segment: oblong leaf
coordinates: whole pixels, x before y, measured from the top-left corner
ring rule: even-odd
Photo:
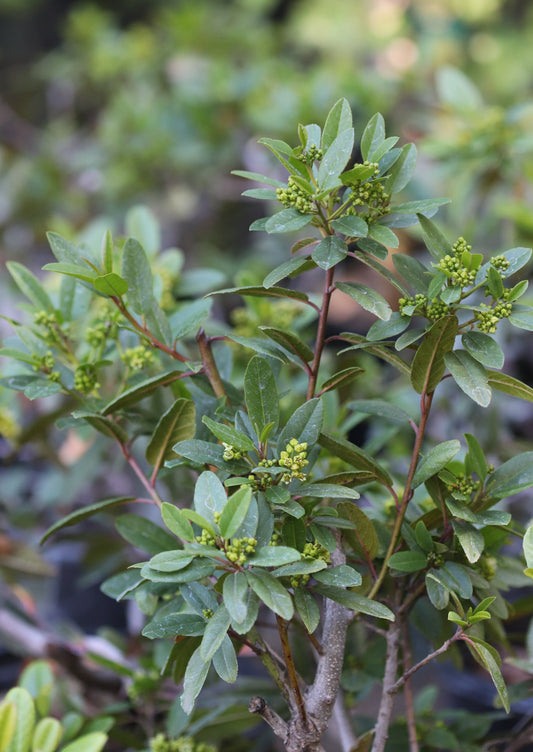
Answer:
[[[395,617],[392,611],[386,606],[379,602],[345,589],[328,585],[318,584],[313,587],[314,591],[341,604],[351,610],[358,613],[363,613],[376,618],[386,619],[390,621],[394,621]]]
[[[350,282],[336,282],[336,288],[348,295],[360,305],[364,309],[377,316],[384,321],[388,321],[392,313],[392,309],[384,297],[374,290],[358,283]]]
[[[444,358],[445,365],[449,370],[454,380],[464,393],[481,406],[486,407],[491,403],[492,391],[488,383],[488,376],[486,371],[482,365],[471,354],[465,350],[457,350],[457,351],[445,353]]]
[[[462,341],[463,345],[470,354],[484,366],[491,368],[499,369],[503,367],[504,361],[504,354],[500,346],[493,338],[486,334],[481,332],[472,331],[465,333],[462,337]]]
[[[241,525],[245,518],[249,508],[252,496],[252,491],[250,486],[241,486],[241,488],[232,495],[228,500],[221,514],[219,521],[220,534],[225,538],[231,538]]]
[[[445,369],[444,355],[453,348],[458,328],[458,322],[456,316],[446,316],[434,323],[417,349],[411,368],[411,383],[417,393],[432,393],[443,377]]]
[[[275,431],[279,421],[279,400],[273,372],[267,361],[259,356],[254,356],[249,362],[244,379],[244,394],[249,417],[259,435],[267,424],[273,423]]]
[[[167,386],[171,384],[182,376],[181,372],[177,370],[173,370],[145,380],[124,391],[121,395],[111,401],[101,410],[102,414],[107,415],[130,406],[137,403],[154,392],[159,386]]]
[[[419,462],[412,480],[412,485],[414,489],[442,470],[456,455],[460,451],[461,445],[458,440],[451,440],[442,443],[432,448]]]
[[[139,242],[133,238],[128,238],[125,243],[123,249],[121,267],[121,276],[128,284],[127,294],[129,303],[136,314],[149,314],[152,308],[153,296],[153,284],[151,267],[145,251]]]
[[[124,514],[116,519],[115,525],[120,535],[127,541],[136,547],[152,555],[154,555],[164,550],[172,550],[176,547],[174,538],[165,530],[146,518],[133,514]]]
[[[487,495],[493,498],[500,499],[513,495],[533,486],[533,452],[526,452],[512,458],[504,463],[493,472],[486,483],[486,491]]]
[[[40,543],[42,544],[53,534],[64,527],[73,525],[99,512],[117,505],[134,501],[135,497],[114,497],[86,506],[67,515],[51,526],[45,533],[41,539]]]
[[[179,397],[161,417],[158,422],[146,449],[145,455],[148,462],[155,467],[160,467],[164,461],[175,455],[172,448],[177,442],[195,437],[196,427],[196,410],[194,401]]]
[[[246,574],[249,584],[256,594],[265,605],[284,619],[289,620],[293,617],[294,609],[292,599],[289,593],[277,579],[267,572],[258,569],[253,572],[248,571]]]

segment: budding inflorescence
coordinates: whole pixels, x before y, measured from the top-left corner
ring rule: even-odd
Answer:
[[[285,451],[281,452],[278,461],[279,466],[286,468],[290,471],[282,474],[281,483],[288,484],[294,478],[301,480],[305,480],[305,475],[302,469],[310,463],[307,459],[307,442],[299,443],[296,438],[292,438],[286,446]]]
[[[74,389],[84,394],[88,394],[94,390],[99,388],[100,385],[97,380],[97,375],[96,368],[91,364],[82,364],[76,368],[74,376]]]
[[[286,208],[296,208],[300,213],[307,214],[313,212],[313,204],[312,197],[298,185],[292,176],[288,180],[287,188],[277,188],[276,193],[277,198]]]
[[[248,556],[253,555],[256,549],[257,543],[257,539],[250,537],[243,537],[241,538],[233,538],[229,544],[227,544],[225,549],[228,560],[242,567],[246,563]]]
[[[213,745],[201,742],[196,742],[191,736],[181,736],[175,739],[170,739],[162,733],[160,733],[150,739],[150,748],[151,752],[217,752],[217,748]]]
[[[154,355],[153,351],[143,345],[140,345],[135,347],[124,350],[121,355],[121,358],[125,366],[135,370],[139,370],[154,362]]]

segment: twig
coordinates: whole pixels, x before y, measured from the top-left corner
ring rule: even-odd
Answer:
[[[339,691],[334,706],[332,717],[334,727],[337,733],[340,744],[340,752],[349,752],[356,747],[357,739],[352,729],[344,704],[344,699],[341,691]]]
[[[207,337],[204,330],[200,329],[196,338],[197,343],[200,353],[203,365],[203,369],[217,398],[225,398],[229,404],[229,401],[220,375],[212,352],[211,343]]]
[[[282,739],[287,738],[288,729],[288,725],[267,703],[264,699],[258,696],[253,696],[250,701],[248,708],[251,713],[260,715],[263,719],[272,729],[276,735]]]
[[[397,692],[411,676],[421,668],[431,662],[435,658],[447,651],[454,642],[460,639],[465,639],[462,630],[459,629],[453,636],[444,642],[442,646],[429,654],[403,674],[395,683],[390,691]]]
[[[405,681],[404,692],[406,707],[406,716],[409,740],[410,748],[410,752],[419,752],[419,747],[417,738],[416,723],[413,701],[413,695],[410,680],[408,677]],[[412,657],[408,631],[407,622],[404,618],[401,622],[403,660],[403,668],[406,673],[412,668]]]
[[[384,752],[385,747],[389,732],[389,728],[393,707],[395,694],[397,690],[395,682],[398,664],[398,657],[400,634],[400,626],[396,621],[390,624],[387,634],[387,646],[385,666],[380,706],[376,723],[374,739],[371,752]]]
[[[277,624],[286,665],[291,693],[301,721],[304,727],[307,727],[308,723],[307,715],[297,676],[291,649],[288,637],[288,632],[287,623],[278,615],[276,615]]]
[[[139,479],[140,481],[147,491],[153,503],[161,509],[163,501],[142,471],[136,460],[130,452],[127,446],[119,442],[120,447],[123,455],[130,466]]]
[[[325,343],[325,335],[330,301],[333,290],[333,282],[334,268],[327,269],[321,309],[320,309],[316,340],[316,348],[310,371],[307,395],[308,400],[314,397],[323,348]]]

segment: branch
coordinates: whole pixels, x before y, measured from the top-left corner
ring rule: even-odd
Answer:
[[[357,746],[357,739],[351,727],[349,719],[344,705],[342,692],[340,690],[335,701],[332,717],[333,726],[337,734],[340,744],[340,752],[349,752]]]
[[[387,633],[387,646],[385,667],[381,699],[378,715],[375,727],[375,733],[374,740],[371,752],[384,752],[389,732],[389,728],[393,707],[395,694],[397,690],[395,682],[398,664],[398,657],[400,634],[400,625],[396,622],[392,622]]]
[[[408,677],[405,680],[404,694],[406,709],[406,716],[409,740],[410,748],[410,752],[419,752],[419,748],[416,727],[416,720],[414,710],[412,686]],[[403,660],[403,668],[406,673],[412,668],[412,657],[407,624],[405,618],[401,623]]]
[[[327,270],[321,310],[320,308],[316,339],[316,347],[314,356],[310,371],[307,395],[308,400],[314,397],[323,348],[325,343],[325,337],[328,314],[330,301],[333,290],[333,283],[334,267]]]
[[[463,632],[460,628],[452,637],[445,641],[441,647],[429,654],[402,675],[395,683],[391,689],[396,693],[414,673],[440,655],[447,651],[453,642],[463,638]]]
[[[263,719],[272,729],[277,736],[284,740],[286,739],[288,732],[288,725],[267,703],[264,699],[258,696],[253,696],[250,701],[248,708],[250,713],[260,715]]]
[[[351,619],[351,612],[345,607],[329,599],[325,599],[323,631],[320,641],[323,649],[323,654],[318,656],[317,667],[313,684],[308,688],[305,698],[307,712],[317,729],[323,734],[328,725],[338,693],[343,662],[347,629]],[[332,555],[332,565],[336,566],[345,563],[345,555],[339,543]]]
[[[292,697],[301,721],[305,728],[308,724],[307,715],[305,706],[298,681],[296,670],[288,637],[288,631],[286,622],[280,616],[276,615],[281,644],[285,660],[290,687]]]
[[[200,353],[203,365],[204,372],[208,379],[217,398],[224,397],[229,405],[229,401],[220,375],[212,352],[211,343],[207,337],[204,330],[200,329],[196,338],[197,343]]]
[[[159,495],[143,473],[137,462],[126,446],[119,442],[120,447],[123,455],[130,466],[139,479],[142,484],[148,492],[151,500],[160,510],[162,506],[162,500]]]

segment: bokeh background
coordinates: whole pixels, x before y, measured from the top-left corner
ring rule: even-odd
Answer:
[[[275,175],[278,169],[256,140],[264,135],[294,143],[296,123],[322,122],[337,98],[347,97],[361,130],[374,111],[384,114],[388,132],[417,145],[420,163],[404,200],[446,195],[454,200],[436,218],[451,239],[463,234],[477,251],[490,252],[533,243],[533,4],[528,0],[101,0],[0,0],[0,313],[13,317],[18,296],[4,270],[7,259],[18,260],[36,271],[51,259],[44,232],[51,229],[75,241],[91,243],[108,227],[120,236],[133,206],[147,205],[156,221],[157,245],[180,250],[184,274],[201,264],[212,283],[253,282],[282,260],[287,251],[284,239],[248,232],[249,223],[265,213],[265,207],[240,195],[246,186],[230,170],[243,169]],[[124,548],[110,527],[95,521],[39,552],[38,539],[43,530],[68,511],[108,494],[129,493],[135,486],[104,445],[51,433],[56,408],[27,402],[0,386],[0,568],[3,605],[27,619],[30,615],[66,631],[93,632],[105,625],[127,626],[126,615],[98,592],[98,583],[124,563]],[[489,416],[475,411],[479,438],[490,453],[507,456],[533,446],[533,424],[531,410],[501,395]],[[531,384],[533,348],[504,331],[500,339],[508,355],[506,370]],[[450,400],[432,428],[435,436],[448,439],[475,410]],[[0,685],[11,684],[28,649],[5,637],[0,659]],[[367,323],[354,308],[334,312],[337,320],[356,331]],[[401,250],[419,251],[417,231],[401,234]],[[374,390],[388,388],[374,371]],[[189,291],[203,282],[190,273]],[[523,522],[533,514],[533,505],[524,505]]]

